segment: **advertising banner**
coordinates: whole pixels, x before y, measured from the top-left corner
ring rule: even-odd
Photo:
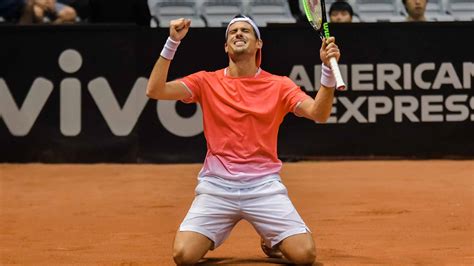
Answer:
[[[88,26],[22,27],[0,26],[0,131],[0,162],[55,162],[86,163],[90,162],[167,163],[202,162],[206,152],[206,142],[203,134],[202,115],[199,105],[149,99],[145,94],[148,78],[168,35],[168,29],[146,29],[129,26]],[[422,23],[330,24],[342,53],[340,67],[348,87],[348,91],[336,92],[332,113],[328,123],[320,124],[288,114],[280,128],[278,152],[280,157],[286,160],[321,158],[471,158],[474,154],[474,92],[472,88],[474,72],[474,40],[459,36],[470,36],[474,30],[474,23]],[[319,87],[321,64],[319,53],[321,42],[310,26],[287,25],[263,28],[263,69],[271,73],[289,77],[311,96],[315,96]],[[212,71],[227,67],[228,60],[224,50],[224,28],[192,28],[181,44],[169,70],[169,81],[202,70]]]

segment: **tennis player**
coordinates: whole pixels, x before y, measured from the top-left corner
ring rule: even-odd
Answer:
[[[263,250],[270,256],[277,257],[281,254],[294,264],[312,264],[316,257],[315,245],[310,231],[294,207],[280,178],[282,163],[277,156],[277,138],[279,127],[285,115],[290,112],[323,124],[330,115],[336,82],[329,67],[329,58],[334,56],[339,59],[340,53],[333,37],[324,41],[320,50],[320,57],[323,63],[320,89],[314,99],[305,93],[287,77],[273,75],[260,68],[263,42],[258,28],[252,19],[240,14],[230,21],[226,30],[224,47],[229,59],[229,67],[211,72],[201,71],[177,80],[166,82],[170,64],[179,45],[188,32],[191,21],[186,19],[178,19],[170,22],[170,35],[151,73],[147,89],[148,98],[164,100],[180,100],[186,103],[198,103],[202,106],[204,130],[208,151],[202,168],[198,176],[198,184],[195,190],[195,198],[175,237],[173,252],[173,258],[178,265],[191,265],[197,263],[208,251],[216,248],[223,243],[236,223],[243,219],[248,221],[256,230],[261,237]]]

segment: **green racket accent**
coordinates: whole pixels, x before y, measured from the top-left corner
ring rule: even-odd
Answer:
[[[326,21],[323,25],[324,35],[327,40],[330,36],[329,27],[329,23],[327,22]]]
[[[307,1],[302,0],[303,5],[306,16],[309,22],[313,22],[314,20],[309,6],[308,5]]]
[[[300,0],[303,5],[306,17],[313,28],[317,31],[319,36],[322,41],[325,37],[326,41],[330,38],[329,25],[326,18],[326,13],[325,4],[324,0]],[[329,60],[330,67],[336,81],[335,86],[337,90],[345,90],[346,86],[342,77],[337,61],[335,57],[330,57]]]
[[[324,14],[320,14],[323,16],[319,18],[319,14],[314,14],[310,3],[306,0],[301,0],[304,10],[306,17],[309,22],[316,30],[320,32],[322,38],[322,30],[321,32],[322,25],[325,20],[324,18]],[[318,12],[322,12],[321,13],[325,12],[322,3],[318,3]]]

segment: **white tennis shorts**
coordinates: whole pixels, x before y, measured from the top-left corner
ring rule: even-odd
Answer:
[[[288,196],[286,187],[279,180],[273,180],[257,186],[249,188],[233,188],[220,185],[206,181],[200,181],[195,190],[196,194],[195,198],[184,220],[180,226],[179,231],[190,231],[197,232],[206,236],[214,242],[214,248],[219,247],[229,235],[234,226],[242,219],[246,220],[255,228],[257,232],[264,240],[266,246],[272,247],[288,237],[297,234],[305,233],[310,231],[296,210]]]

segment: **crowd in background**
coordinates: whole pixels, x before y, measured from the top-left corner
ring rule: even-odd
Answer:
[[[31,24],[40,24],[44,23],[53,24],[76,23],[131,23],[144,26],[149,26],[152,17],[150,11],[147,0],[129,0],[125,1],[107,0],[0,0],[0,17],[4,23]],[[345,0],[338,0],[331,4],[329,11],[329,18],[331,22],[337,22],[348,23],[353,22],[354,12],[350,3]],[[406,21],[425,21],[425,12],[428,0],[399,0],[402,1],[407,14]],[[291,11],[298,23],[305,19],[302,13],[297,0],[288,0]]]
[[[149,25],[151,17],[148,5],[147,0],[128,0],[124,1],[108,0],[0,0],[0,15],[6,23],[31,24],[39,24],[46,23],[53,24],[76,23],[132,23],[145,26]]]

